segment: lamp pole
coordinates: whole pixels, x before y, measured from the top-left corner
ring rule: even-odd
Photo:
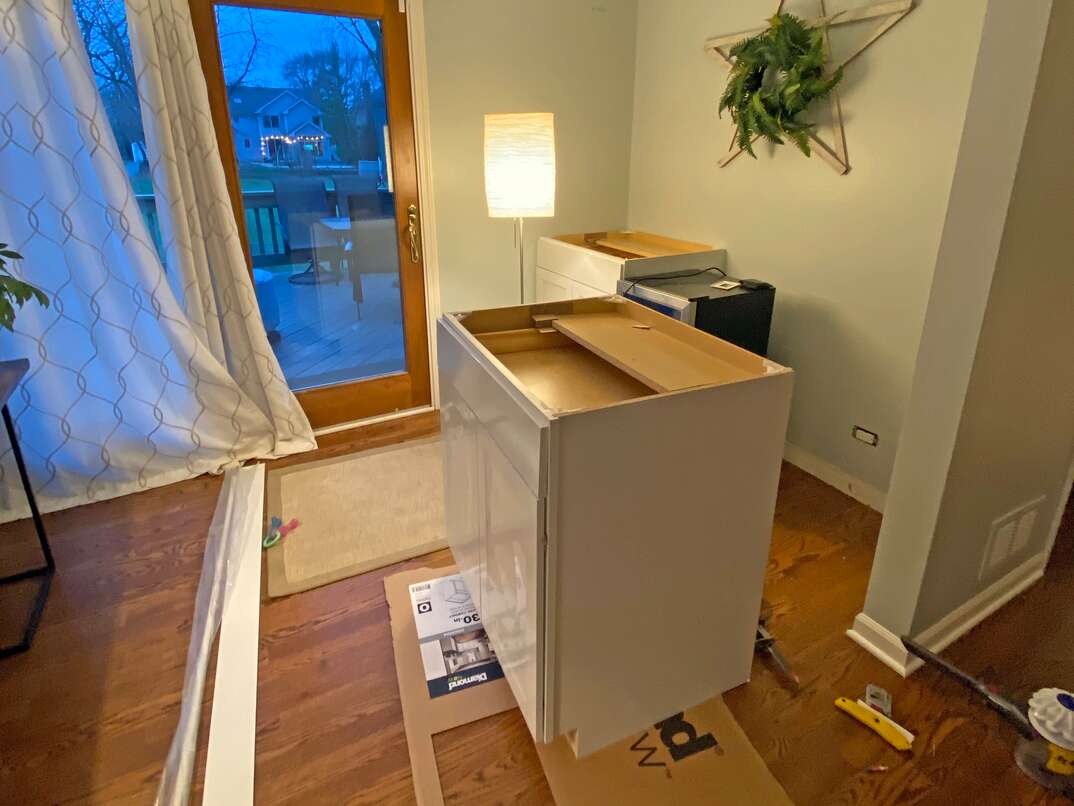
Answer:
[[[523,218],[519,216],[516,220],[517,224],[517,236],[519,275],[520,304],[525,304],[524,285],[524,259],[523,236]]]

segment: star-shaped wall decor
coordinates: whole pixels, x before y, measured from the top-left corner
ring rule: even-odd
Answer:
[[[828,15],[825,6],[825,0],[819,0],[820,16],[804,21],[809,27],[834,26],[877,19],[882,20],[864,42],[833,68],[846,67],[911,11],[914,6],[913,0],[892,0]],[[834,134],[834,144],[830,144],[820,137],[815,130],[811,130],[808,136],[817,153],[840,174],[846,174],[850,169],[847,151],[844,125],[838,91],[834,90],[830,96]],[[763,32],[767,28],[762,27],[745,31],[713,37],[706,41],[704,50],[728,65],[734,64],[729,52],[739,42]],[[737,145],[737,127],[730,143],[728,154],[719,161],[719,167],[725,167],[744,151]],[[781,13],[786,0],[778,0],[774,14]]]

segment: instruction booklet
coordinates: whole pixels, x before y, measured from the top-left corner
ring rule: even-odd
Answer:
[[[460,575],[456,574],[409,585],[411,603],[429,694],[432,698],[502,678],[503,672],[483,626],[480,616]]]

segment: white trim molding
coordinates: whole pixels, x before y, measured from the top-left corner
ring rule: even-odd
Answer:
[[[236,514],[232,527],[237,533],[234,539],[244,546],[236,568],[229,568],[219,635],[203,789],[203,806],[239,806],[254,803],[254,782],[260,598],[262,559],[261,533],[264,508],[265,464],[258,464],[236,470],[236,482],[223,490],[228,496],[226,506]]]
[[[918,668],[922,662],[908,653],[898,636],[864,613],[859,613],[856,617],[852,628],[846,631],[846,635],[856,643],[879,660],[905,678]]]
[[[798,468],[843,492],[874,510],[882,513],[885,505],[886,492],[852,476],[840,468],[791,443],[785,442],[784,459]]]
[[[916,641],[934,652],[940,652],[1042,578],[1051,551],[1044,551],[1032,557],[986,588],[936,623],[917,634]],[[908,653],[899,637],[865,613],[859,613],[855,619],[854,624],[846,633],[848,637],[882,662],[904,677],[909,676],[922,665],[922,661]]]
[[[432,152],[428,72],[424,18],[424,0],[407,0],[405,7],[407,22],[411,77],[411,86],[421,220],[420,235],[423,248],[431,390],[431,403],[433,408],[439,408],[438,369],[436,343],[436,323],[441,311]]]
[[[431,412],[437,410],[431,405],[399,410],[384,414],[324,427],[314,430],[314,436],[319,437],[334,433],[363,427],[393,420],[402,419],[419,414]]]

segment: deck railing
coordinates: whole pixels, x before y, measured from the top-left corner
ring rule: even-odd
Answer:
[[[273,190],[243,192],[243,200],[247,233],[254,266],[275,265],[288,262],[289,252],[284,236],[283,226]]]
[[[277,265],[291,262],[289,249],[286,240],[280,212],[273,190],[256,190],[243,192],[243,201],[247,234],[254,267]],[[141,211],[159,252],[162,248],[159,220],[153,193],[135,194]],[[327,190],[329,209],[336,209],[336,194],[334,190]],[[391,196],[385,196],[389,204]]]
[[[247,233],[254,266],[269,266],[288,262],[289,253],[284,236],[279,208],[272,190],[243,192],[243,199]],[[137,202],[159,252],[163,251],[161,235],[154,194],[136,194]]]

